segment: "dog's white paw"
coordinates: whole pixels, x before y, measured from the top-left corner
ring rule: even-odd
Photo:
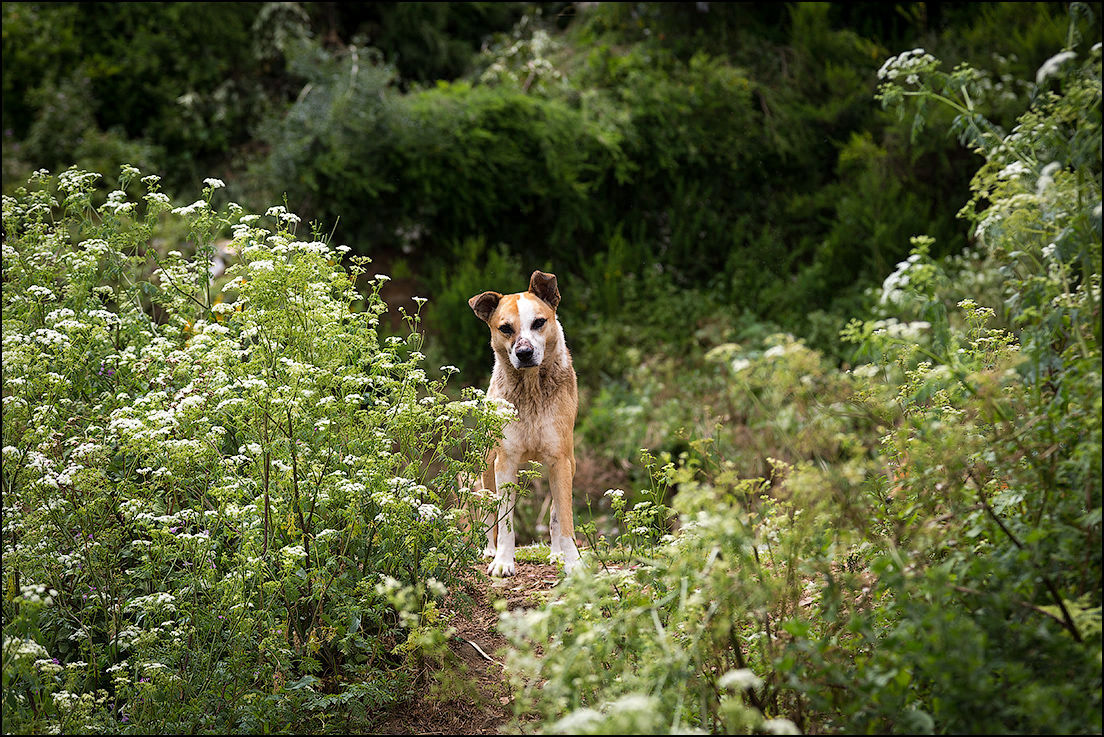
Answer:
[[[565,574],[569,575],[579,570],[583,567],[581,559],[577,550],[573,549],[564,553],[562,557]]]
[[[516,572],[516,568],[514,560],[502,560],[496,557],[494,561],[489,565],[488,570],[489,575],[499,577],[513,576]]]
[[[497,550],[495,546],[486,545],[482,552],[482,556],[485,558],[495,558]]]
[[[551,552],[549,558],[551,563],[562,563],[565,573],[569,574],[581,567],[580,554],[575,543],[570,537],[560,536],[552,536],[551,545]]]

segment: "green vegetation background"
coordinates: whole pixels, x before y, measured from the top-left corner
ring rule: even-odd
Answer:
[[[142,191],[120,164],[158,173],[172,203],[236,201],[255,213],[281,200],[334,245],[346,243],[367,311],[417,310],[410,297],[424,294],[427,366],[458,365],[449,393],[484,384],[491,365],[485,330],[465,302],[483,289],[520,290],[534,267],[558,273],[564,298],[561,313],[581,382],[577,492],[592,550],[626,556],[639,564],[634,577],[568,587],[565,606],[518,625],[523,702],[552,731],[764,730],[798,726],[811,731],[1099,731],[1100,549],[1099,204],[1099,82],[1049,99],[1035,72],[1075,37],[1082,52],[1100,41],[1100,6],[1033,3],[370,3],[4,3],[3,8],[3,191],[11,195],[37,170],[76,166],[110,175],[87,202],[109,212],[108,190]],[[344,583],[318,592],[285,571],[270,617],[272,660],[241,688],[276,690],[241,713],[203,708],[219,701],[205,680],[171,723],[181,729],[324,729],[332,712],[370,726],[372,709],[395,701],[416,675],[441,645],[437,611],[420,573],[447,571],[471,553],[435,515],[418,532],[450,555],[429,567],[397,541],[379,570],[398,577],[393,590],[370,589],[380,552],[370,547],[351,572],[344,551],[327,560]],[[914,47],[988,73],[942,90],[983,92],[986,120],[1006,131],[1024,125],[1033,148],[1027,158],[1002,155],[1000,137],[917,92],[918,110],[881,109],[877,71],[887,58]],[[216,255],[214,225],[153,237],[154,248],[185,260]],[[317,641],[319,623],[303,619],[280,638],[280,605],[293,612],[306,601],[341,640]],[[5,594],[5,646],[31,616]],[[278,325],[293,282],[271,276],[271,320]],[[414,460],[431,436],[418,418],[401,427]],[[10,323],[29,335],[47,313],[27,305]],[[518,518],[523,539],[542,536],[535,503]],[[545,638],[564,646],[541,660],[524,660],[524,648]],[[406,475],[378,444],[377,477]],[[328,254],[311,256],[310,268],[341,284]],[[195,306],[170,304],[183,341]],[[343,540],[344,513],[335,502],[326,539]],[[391,339],[386,371],[412,372]],[[157,699],[149,700],[148,725],[170,724]],[[87,704],[110,728],[123,711]],[[1031,158],[1038,184],[1008,172]],[[253,635],[244,631],[234,657],[253,657]],[[11,708],[35,724],[45,717],[23,701]],[[415,488],[443,505],[446,483]],[[674,539],[668,489],[686,528]],[[611,679],[594,679],[595,642]],[[121,656],[113,651],[92,666],[112,670]],[[10,332],[5,234],[5,337]],[[115,524],[104,510],[80,525]],[[312,538],[302,519],[284,532]],[[980,222],[991,204],[996,232]],[[1067,211],[1044,199],[1077,200]]]
[[[933,235],[937,254],[956,253],[968,244],[954,214],[966,199],[972,156],[948,136],[911,137],[908,123],[880,110],[872,95],[881,59],[912,45],[991,69],[1000,92],[992,119],[1006,123],[1033,72],[1064,39],[1067,20],[1062,5],[1029,3],[653,4],[389,3],[359,4],[169,3],[5,3],[3,21],[3,183],[7,193],[35,169],[78,166],[111,173],[123,162],[163,173],[165,190],[181,202],[193,199],[207,175],[231,182],[232,198],[253,205],[282,199],[341,243],[417,280],[419,292],[434,298],[426,324],[444,358],[477,385],[489,367],[480,325],[469,320],[462,300],[486,288],[513,290],[538,265],[557,272],[565,286],[565,321],[579,346],[584,383],[621,376],[636,359],[624,349],[693,344],[702,321],[721,310],[796,333],[833,353],[845,318],[863,310],[863,289],[882,280],[908,251],[909,236]]]

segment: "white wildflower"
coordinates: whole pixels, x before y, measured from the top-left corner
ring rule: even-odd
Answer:
[[[737,358],[732,361],[731,368],[734,373],[738,373],[746,369],[751,366],[751,362],[749,359],[741,358]]]
[[[1036,195],[1043,195],[1053,184],[1055,174],[1062,169],[1062,163],[1054,161],[1047,164],[1041,172],[1036,184]]]
[[[63,666],[55,662],[51,659],[37,659],[34,664],[35,668],[39,671],[46,674],[57,673],[63,671]]]
[[[5,663],[9,658],[16,661],[25,660],[33,660],[46,659],[50,657],[45,648],[33,640],[16,637],[10,638],[5,636],[3,639],[3,650],[5,657]]]
[[[1048,59],[1039,69],[1036,76],[1036,84],[1041,85],[1050,77],[1056,75],[1063,64],[1077,57],[1075,52],[1067,50],[1059,53]]]
[[[766,734],[795,735],[802,734],[793,722],[787,719],[781,718],[767,719],[762,723],[761,728]]]
[[[759,688],[762,684],[762,680],[748,668],[730,670],[721,676],[718,680],[718,686],[724,689],[736,691],[742,691],[754,688]]]
[[[1028,167],[1024,162],[1017,160],[1002,169],[997,175],[998,179],[1006,180],[1007,179],[1016,179],[1029,171]]]
[[[439,597],[444,597],[447,593],[447,589],[445,585],[435,578],[431,577],[427,580],[426,584],[431,593]]]
[[[205,200],[197,200],[190,205],[174,208],[171,212],[176,215],[181,215],[186,217],[194,214],[198,211],[207,208],[207,204]]]
[[[904,76],[909,84],[916,84],[919,80],[918,73],[932,69],[938,64],[938,60],[921,48],[917,48],[887,59],[877,73],[878,79],[891,81]]]

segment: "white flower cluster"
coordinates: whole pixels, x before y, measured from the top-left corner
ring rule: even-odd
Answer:
[[[106,201],[100,208],[100,212],[112,212],[117,216],[131,213],[137,204],[127,200],[126,192],[121,190],[115,190],[108,195]]]
[[[44,674],[54,674],[59,673],[64,670],[63,666],[58,663],[53,659],[40,659],[35,661],[34,665],[35,669]]]
[[[149,612],[161,610],[176,611],[175,598],[173,595],[166,592],[158,592],[149,595],[136,597],[130,600],[126,606],[126,610],[139,610],[145,612]]]
[[[939,62],[936,58],[921,48],[916,48],[885,60],[877,75],[880,80],[893,81],[903,77],[908,84],[915,84],[919,82],[919,74],[934,69]]]
[[[911,342],[917,341],[931,326],[929,322],[923,321],[916,321],[904,323],[895,318],[875,321],[873,325],[874,329],[873,334]]]
[[[178,207],[171,210],[172,214],[179,215],[185,217],[190,217],[201,211],[209,210],[208,203],[204,200],[197,200],[190,205]]]
[[[1062,164],[1056,161],[1052,161],[1043,168],[1036,183],[1036,194],[1042,196],[1053,186],[1055,175],[1063,169]]]
[[[82,171],[75,169],[70,169],[63,172],[58,175],[58,186],[60,190],[73,193],[86,189],[92,186],[96,180],[100,178],[100,175],[95,173]]]
[[[296,215],[288,211],[286,207],[282,206],[273,206],[266,211],[265,215],[269,217],[274,217],[282,222],[292,224],[298,224],[302,220]]]
[[[898,304],[905,295],[904,288],[911,282],[909,272],[921,258],[919,254],[912,254],[905,260],[898,263],[894,272],[883,281],[879,304]]]
[[[52,603],[54,597],[58,595],[58,591],[41,584],[29,584],[21,586],[20,600],[29,603],[40,603],[48,605]]]
[[[150,192],[145,195],[144,198],[150,206],[157,210],[167,209],[171,203],[170,198],[166,194],[159,192]]]
[[[11,637],[3,636],[3,650],[5,661],[12,660],[16,661],[46,659],[50,657],[45,648],[32,639],[25,639],[18,637]]]
[[[513,421],[517,419],[518,415],[517,411],[514,405],[504,398],[495,397],[489,400],[494,411],[507,421]]]
[[[1014,180],[1019,178],[1030,171],[1029,167],[1021,160],[1016,160],[999,171],[997,175],[998,179],[1005,180]]]
[[[718,680],[718,686],[723,689],[740,692],[750,689],[759,688],[763,683],[762,679],[757,676],[748,668],[730,670],[723,674]]]
[[[531,38],[518,40],[497,55],[480,77],[480,83],[491,84],[508,81],[514,84],[521,84],[527,90],[536,80],[544,78],[559,80],[565,76],[555,67],[547,57],[555,48],[555,43],[550,35],[542,29],[534,31]]]
[[[1057,75],[1063,65],[1068,62],[1076,58],[1077,54],[1074,51],[1068,50],[1059,53],[1049,58],[1038,70],[1036,76],[1036,85],[1042,85],[1049,78]]]

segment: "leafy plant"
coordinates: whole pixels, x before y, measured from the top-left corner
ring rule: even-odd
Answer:
[[[475,559],[478,528],[458,524],[485,504],[457,486],[457,478],[475,472],[506,419],[476,391],[455,402],[442,392],[453,367],[431,382],[422,368],[417,314],[409,315],[407,337],[380,335],[382,274],[362,296],[352,286],[369,259],[340,265],[347,248],[295,237],[299,219],[280,205],[254,216],[233,203],[219,210],[211,204],[223,182],[209,178],[201,201],[173,209],[153,176],[140,178],[147,192],[136,202],[123,191],[141,175],[126,166],[121,188],[94,206],[95,175],[71,169],[53,178],[42,171],[14,197],[4,197],[4,422],[4,722],[13,730],[112,731],[265,730],[311,718],[317,694],[371,691],[374,704],[399,697],[411,667],[395,646],[437,626],[435,601],[461,585],[455,572]],[[163,218],[180,222],[186,234],[179,251],[157,244]],[[379,585],[408,591],[399,612]]]
[[[1072,45],[1045,63],[1036,78],[1035,102],[1009,133],[982,116],[977,102],[984,75],[964,65],[949,73],[922,49],[904,53],[883,65],[882,98],[892,105],[914,97],[923,116],[936,104],[953,109],[952,127],[984,160],[972,183],[974,196],[963,211],[978,242],[978,253],[950,259],[932,257],[933,239],[920,236],[877,294],[878,319],[854,320],[843,333],[869,362],[843,372],[824,366],[815,352],[790,339],[759,353],[729,342],[712,348],[711,358],[727,369],[727,421],[651,476],[673,490],[678,530],[637,554],[629,567],[608,568],[568,586],[546,607],[508,619],[517,645],[521,712],[535,713],[549,732],[781,730],[884,732],[1098,731],[1100,727],[1100,495],[1101,51],[1075,51]],[[981,269],[976,278],[958,279],[966,269]],[[632,509],[619,498],[616,514]]]

